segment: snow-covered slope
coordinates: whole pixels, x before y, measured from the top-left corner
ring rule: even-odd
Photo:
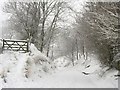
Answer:
[[[97,58],[93,56],[89,57],[87,61],[86,61],[82,58],[78,61],[76,61],[76,66],[73,67],[70,60],[69,59],[65,57],[61,57],[55,60],[53,65],[52,63],[51,63],[49,58],[44,55],[43,53],[39,52],[33,44],[30,47],[31,52],[29,55],[29,53],[9,52],[5,52],[2,54],[0,54],[0,88],[43,88],[117,88],[118,86],[118,82],[116,78],[113,76],[117,74],[117,71],[113,70],[107,71],[105,74],[105,69],[102,69],[98,61],[96,61]],[[56,66],[56,69],[53,67]],[[68,66],[69,64],[69,68]]]
[[[46,74],[49,73],[51,73],[52,69],[51,71],[52,66],[50,65],[50,61],[49,61],[50,59],[44,55],[44,54],[37,50],[35,46],[32,44],[31,43],[30,49],[31,53],[24,53],[9,51],[4,51],[4,53],[2,54],[0,54],[0,87],[5,87],[7,84],[9,88],[9,83],[10,84],[11,84],[10,86],[16,86],[17,83],[19,83],[18,85],[19,87],[19,84],[25,82],[23,81],[27,79],[28,78],[35,79],[40,78]]]

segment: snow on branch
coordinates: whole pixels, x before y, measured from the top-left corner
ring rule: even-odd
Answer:
[[[116,18],[120,18],[118,15],[116,15],[112,12],[108,10],[101,6],[102,9],[106,11],[112,16]]]

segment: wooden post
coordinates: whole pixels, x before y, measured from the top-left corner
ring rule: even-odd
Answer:
[[[4,38],[3,40],[2,51],[3,54],[4,46]]]

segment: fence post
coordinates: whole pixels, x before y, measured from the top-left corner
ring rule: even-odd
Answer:
[[[4,38],[3,40],[2,51],[3,54],[4,46]]]

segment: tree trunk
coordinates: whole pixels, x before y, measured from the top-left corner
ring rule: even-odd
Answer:
[[[83,44],[83,56],[85,60],[85,48]]]
[[[88,58],[88,52],[86,52],[85,55],[85,60],[89,59]]]
[[[74,67],[74,51],[72,46],[72,54],[71,52],[72,56],[72,63]]]
[[[42,6],[43,16],[42,26],[41,37],[41,44],[40,51],[43,52],[44,42],[44,38],[45,34],[44,33],[45,21],[45,13],[46,15],[45,10],[45,3],[44,1]]]
[[[72,63],[74,67],[74,56],[72,51]]]
[[[47,52],[47,58],[49,56],[50,46],[50,42],[48,43]]]
[[[76,50],[77,48],[76,52],[77,50],[77,56],[76,54],[77,57],[77,61],[79,59],[78,52],[79,54],[78,47],[78,42],[76,38]]]
[[[43,23],[41,35],[41,44],[40,51],[43,52],[44,42],[44,23]]]
[[[54,57],[53,59],[54,55],[53,50],[53,45],[52,48],[52,53],[51,58],[53,61]]]

